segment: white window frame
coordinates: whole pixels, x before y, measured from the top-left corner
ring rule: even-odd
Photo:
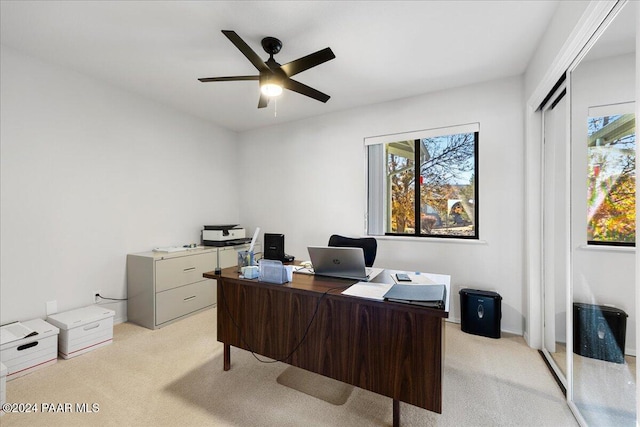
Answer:
[[[386,229],[386,214],[385,207],[387,203],[386,196],[387,192],[384,171],[386,167],[386,160],[384,154],[384,144],[408,140],[413,140],[448,135],[480,132],[480,126],[478,122],[399,133],[368,137],[364,138],[365,166],[365,235],[378,237],[387,236]],[[447,236],[420,236],[414,235],[392,236],[395,237],[418,239],[461,239],[475,241],[480,239],[477,215],[475,221],[476,233],[475,237]],[[478,163],[476,158],[476,187],[479,183],[477,167]],[[379,146],[381,149],[371,150],[372,146]],[[475,146],[476,156],[479,150]],[[374,164],[378,166],[372,168]]]

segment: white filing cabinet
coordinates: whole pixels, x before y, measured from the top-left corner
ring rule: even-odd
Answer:
[[[169,253],[161,252],[149,252],[127,255],[127,290],[128,294],[127,309],[128,321],[153,329],[165,326],[172,322],[216,304],[216,281],[204,278],[203,273],[214,270],[217,265],[217,247],[207,247]]]
[[[233,266],[238,264],[238,250],[245,250],[244,247],[241,249],[238,247],[234,247],[228,246],[230,247],[222,247],[218,248],[219,252],[219,267],[222,269]]]
[[[206,247],[169,253],[163,252],[147,252],[127,255],[127,288],[128,292],[127,311],[128,321],[153,329],[159,328],[216,304],[217,293],[215,280],[203,278],[203,273],[215,270],[219,263],[221,269],[237,265],[237,251],[250,249],[248,244],[234,246],[214,247]],[[257,260],[261,255],[261,245],[256,243],[254,250]]]

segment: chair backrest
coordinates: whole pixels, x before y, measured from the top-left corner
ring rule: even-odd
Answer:
[[[375,238],[351,238],[338,235],[332,235],[329,240],[328,246],[341,247],[357,247],[362,248],[364,252],[365,264],[368,267],[372,267],[376,258],[377,250],[377,242]]]

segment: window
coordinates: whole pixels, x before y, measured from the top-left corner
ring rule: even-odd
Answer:
[[[430,237],[449,237],[478,239],[478,194],[477,179],[479,124],[470,124],[408,133],[367,138],[368,191],[367,234]]]
[[[587,123],[588,129],[587,150],[588,160],[587,183],[587,244],[598,245],[635,246],[635,240],[635,127],[634,102],[607,106],[590,108]]]

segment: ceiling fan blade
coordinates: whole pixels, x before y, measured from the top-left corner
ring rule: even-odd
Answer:
[[[285,73],[289,77],[333,59],[336,57],[330,48],[326,48],[285,64],[280,67]]]
[[[201,78],[197,79],[201,82],[205,82],[226,81],[242,81],[255,80],[259,80],[259,76],[231,76],[229,77],[217,77]]]
[[[301,94],[312,98],[325,103],[330,99],[330,96],[308,86],[296,81],[288,78],[283,80],[283,86],[288,89]]]
[[[261,93],[260,96],[258,106],[258,108],[263,108],[267,107],[269,101],[269,97]]]
[[[267,71],[271,71],[261,58],[233,31],[227,30],[222,30],[222,33],[233,43],[258,70],[262,72]]]

